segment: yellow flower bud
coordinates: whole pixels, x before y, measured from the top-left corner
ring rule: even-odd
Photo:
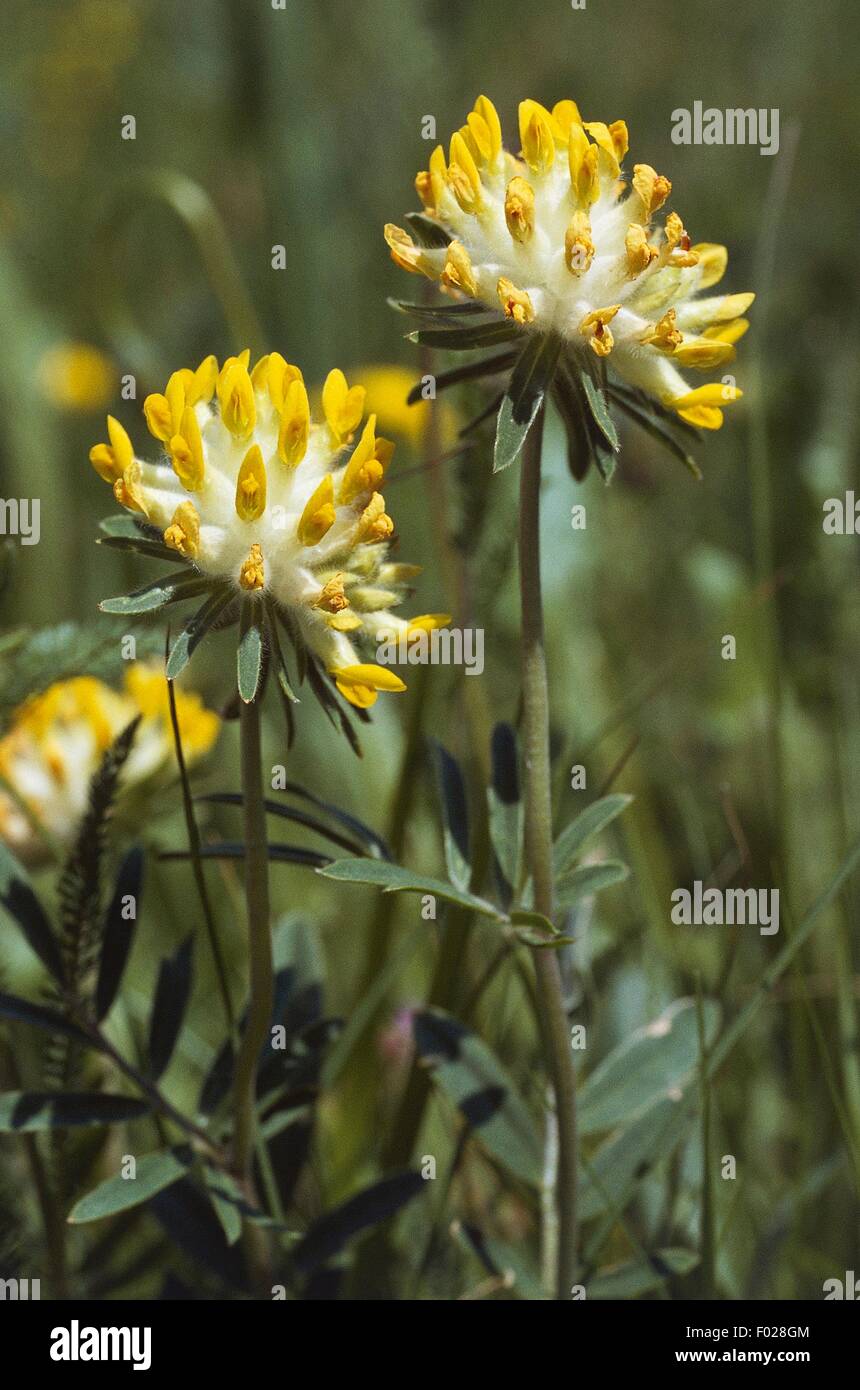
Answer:
[[[307,393],[303,380],[297,379],[291,382],[287,390],[280,423],[278,442],[278,453],[281,461],[289,467],[296,467],[304,457],[307,450],[310,426],[310,411]]]
[[[251,546],[248,556],[241,566],[239,578],[239,585],[247,591],[255,591],[263,588],[265,583],[265,575],[262,548],[257,542]]]
[[[258,520],[266,510],[267,478],[262,452],[258,444],[253,444],[247,452],[240,467],[237,477],[235,504],[237,514],[243,521],[250,522]]]
[[[187,557],[192,559],[198,554],[199,548],[200,529],[199,516],[193,503],[189,500],[182,503],[176,508],[170,525],[164,530],[163,537],[165,544]]]
[[[508,278],[502,277],[498,280],[497,289],[498,297],[506,317],[519,324],[526,324],[532,322],[535,316],[532,302],[527,292],[519,289]]]
[[[522,177],[516,176],[507,185],[505,200],[505,217],[508,230],[512,238],[519,243],[524,243],[530,240],[534,232],[535,224],[535,199],[533,187]]]
[[[297,536],[302,545],[308,547],[316,545],[323,538],[335,521],[334,497],[332,475],[327,473],[309,499],[303,511],[297,527]]]

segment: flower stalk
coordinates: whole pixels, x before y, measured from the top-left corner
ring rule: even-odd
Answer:
[[[237,1059],[234,1084],[234,1130],[233,1153],[235,1169],[250,1201],[254,1202],[252,1169],[254,1148],[257,1068],[261,1050],[268,1036],[273,1005],[273,972],[268,873],[268,852],[262,777],[260,700],[240,703],[241,774],[244,808],[245,865],[245,896],[247,915],[249,967],[249,1003],[248,1016]],[[266,1263],[265,1238],[260,1230],[246,1223],[245,1242],[252,1276],[263,1277]]]
[[[527,864],[532,879],[534,910],[551,919],[553,910],[552,817],[548,689],[544,640],[540,566],[540,495],[543,412],[542,406],[527,436],[523,450],[518,534],[521,612],[525,836]],[[556,1298],[568,1298],[577,1270],[577,1146],[575,1076],[557,952],[537,949],[533,951],[542,1035],[555,1103],[555,1117],[558,1133],[558,1159],[555,1183],[555,1233]]]

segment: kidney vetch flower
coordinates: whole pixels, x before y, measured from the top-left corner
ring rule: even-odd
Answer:
[[[45,851],[35,827],[43,827],[55,842],[65,847],[71,844],[86,808],[90,782],[109,746],[136,717],[141,721],[122,774],[123,800],[152,793],[176,765],[164,669],[144,663],[132,663],[126,672],[123,691],[119,692],[95,677],[81,676],[57,682],[26,702],[16,713],[9,730],[0,741],[0,775],[9,792],[0,788],[0,838],[25,862],[37,861]],[[176,690],[176,709],[184,756],[190,765],[212,747],[220,728],[220,718],[202,704],[198,693]]]
[[[108,441],[91,449],[90,460],[134,519],[107,524],[106,544],[125,544],[180,564],[180,571],[128,596],[101,604],[108,611],[144,611],[202,593],[206,601],[181,634],[168,661],[168,674],[173,676],[214,621],[226,622],[242,606],[268,635],[268,649],[278,662],[282,685],[293,701],[278,637],[278,623],[296,647],[301,675],[306,669],[319,699],[331,701],[324,682],[330,677],[344,698],[361,712],[374,703],[379,691],[403,691],[404,683],[393,671],[362,658],[358,645],[443,625],[449,618],[434,613],[407,620],[392,612],[418,568],[389,561],[388,550],[394,527],[381,490],[394,445],[376,434],[376,416],[371,414],[361,429],[366,392],[361,385],[349,386],[341,370],[330,371],[322,389],[322,422],[312,420],[303,373],[274,351],[251,368],[247,350],[219,365],[212,355],[195,369],[174,371],[163,393],[147,396],[143,408],[149,430],[162,447],[162,458],[151,463],[136,456],[129,436],[117,420],[108,416]]]
[[[439,328],[415,335],[429,345],[467,348],[504,344],[522,334],[553,346],[543,353],[542,383],[569,397],[568,385],[586,392],[589,421],[612,447],[614,429],[589,381],[637,418],[646,406],[693,427],[716,430],[723,422],[722,408],[742,395],[730,378],[693,387],[683,372],[721,370],[735,355],[735,344],[749,326],[744,316],[753,294],[703,294],[719,282],[727,265],[726,247],[710,243],[693,244],[678,211],[671,210],[659,226],[655,218],[672,194],[672,183],[648,164],[635,163],[629,180],[621,171],[629,149],[626,123],[583,122],[575,102],[565,99],[549,110],[532,99],[519,104],[520,157],[503,149],[500,122],[494,105],[483,95],[450,141],[448,158],[439,145],[415,183],[425,211],[407,217],[411,232],[389,223],[384,235],[397,265],[435,280],[458,303],[436,311]],[[514,359],[504,355],[495,360],[495,371],[505,371]],[[474,316],[492,311],[491,321]]]

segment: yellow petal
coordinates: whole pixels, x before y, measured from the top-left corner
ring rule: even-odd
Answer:
[[[136,460],[132,460],[121,477],[114,482],[113,488],[115,498],[119,504],[131,510],[140,512],[144,515],[149,516],[144,494],[141,487],[141,474],[140,463]]]
[[[502,136],[500,120],[494,104],[485,96],[480,95],[475,103],[474,108],[475,113],[482,118],[489,132],[491,153],[489,162],[494,163],[500,153],[502,145]]]
[[[459,290],[469,296],[476,297],[478,292],[477,283],[474,276],[471,260],[465,246],[460,242],[455,240],[448,245],[445,265],[440,280],[445,286]]]
[[[246,453],[238,473],[235,500],[236,512],[242,521],[251,522],[259,519],[265,511],[267,490],[267,477],[262,453],[259,444],[253,444]]]
[[[652,325],[639,341],[644,345],[650,345],[668,353],[676,353],[676,349],[680,350],[683,339],[683,335],[677,327],[675,310],[670,308],[662,316],[659,321]]]
[[[526,243],[532,238],[535,226],[535,197],[533,187],[523,178],[517,175],[507,185],[504,208],[507,227],[512,238],[519,243]]]
[[[199,425],[193,407],[186,407],[182,416],[180,433],[173,436],[169,442],[170,454],[174,470],[185,488],[190,491],[199,491],[203,484],[205,473],[205,465]]]
[[[362,627],[362,619],[356,614],[349,610],[345,610],[326,617],[327,627],[339,632],[347,632],[354,631]]]
[[[360,422],[364,411],[365,391],[361,385],[349,388],[343,372],[334,368],[328,375],[323,387],[322,400],[324,414],[335,444],[340,445],[350,437]]]
[[[701,243],[690,248],[697,256],[700,269],[700,276],[697,284],[701,289],[709,288],[721,280],[726,270],[728,257],[727,247],[719,244]]]
[[[192,374],[186,368],[173,373],[168,381],[164,394],[170,414],[170,431],[171,435],[179,432],[183,413],[186,403],[186,388],[188,383],[192,378]]]
[[[519,128],[523,156],[526,162],[534,172],[543,174],[551,169],[555,160],[555,137],[552,116],[541,104],[528,99],[519,104]]]
[[[648,243],[646,231],[642,226],[636,223],[630,223],[625,238],[625,247],[629,274],[634,277],[642,273],[659,255],[658,249]]]
[[[385,502],[381,493],[374,492],[359,519],[356,535],[357,540],[370,542],[370,543],[387,540],[393,532],[394,524],[391,518],[385,511]]]
[[[331,474],[326,474],[306,504],[297,527],[297,536],[302,545],[308,547],[314,546],[322,539],[333,524],[336,516],[334,505],[333,480]]]
[[[118,470],[123,473],[132,462],[134,456],[131,441],[124,427],[113,416],[108,415],[107,420],[109,439]]]
[[[422,273],[431,278],[435,278],[435,273],[432,265],[407,232],[395,224],[389,223],[384,226],[384,237],[389,248],[392,260],[401,268],[414,273]]]
[[[280,353],[274,352],[268,355],[264,383],[275,410],[281,413],[285,405],[287,395],[292,384],[303,381],[303,376],[299,368],[287,362]]]
[[[467,127],[471,141],[471,151],[479,164],[488,165],[493,158],[492,138],[491,133],[483,117],[473,110],[467,118]]]
[[[621,306],[617,304],[590,312],[580,323],[579,330],[582,335],[588,338],[589,345],[596,355],[603,357],[608,356],[614,345],[614,339],[608,325],[617,313]]]
[[[164,531],[163,536],[165,544],[191,559],[195,558],[198,553],[200,532],[199,516],[193,503],[189,500],[181,503],[174,512],[171,523]]]
[[[191,405],[201,402],[209,402],[214,394],[216,381],[218,374],[218,364],[214,355],[209,355],[200,364],[194,373],[191,381],[188,386],[186,395],[187,403]]]
[[[144,402],[144,413],[148,429],[155,438],[166,443],[174,432],[171,410],[166,396],[159,393],[154,393],[147,396]]]
[[[645,219],[649,220],[652,214],[664,204],[671,191],[672,184],[665,176],[659,175],[650,165],[638,164],[634,166],[633,187],[642,201]]]
[[[391,671],[378,665],[368,663],[336,668],[331,672],[340,693],[351,703],[360,708],[367,708],[375,703],[378,691],[401,692],[406,689],[405,683]]]
[[[583,127],[572,124],[568,147],[568,161],[572,190],[575,200],[582,206],[586,208],[594,203],[599,196],[600,187],[599,180],[598,147],[590,143]]]
[[[412,618],[409,622],[407,633],[407,638],[414,633],[430,631],[447,627],[453,621],[450,614],[424,614]]]
[[[716,341],[734,344],[742,338],[750,327],[749,319],[741,317],[724,324],[716,324],[704,330],[702,336]]]
[[[572,274],[579,275],[587,271],[591,263],[596,250],[591,235],[591,225],[587,212],[579,209],[574,215],[565,233],[565,264]]]
[[[220,375],[218,383],[218,396],[223,423],[234,438],[241,439],[247,438],[253,431],[256,423],[256,405],[253,387],[246,363],[239,359]]]
[[[673,358],[678,364],[704,370],[715,368],[735,358],[736,352],[734,346],[727,342],[701,337],[687,340],[674,349]]]
[[[262,549],[258,543],[254,543],[250,548],[248,556],[240,568],[239,581],[240,586],[247,591],[252,591],[262,589],[265,583],[265,573]]]
[[[575,125],[582,126],[582,121],[577,104],[573,100],[566,99],[558,102],[552,107],[552,116],[555,127],[556,140],[564,147],[568,147],[571,129]]]
[[[611,123],[608,128],[614,146],[617,159],[619,163],[625,158],[629,148],[629,136],[626,121],[618,120]]]
[[[304,458],[308,445],[310,425],[310,411],[307,393],[304,383],[300,378],[291,382],[287,390],[280,423],[278,442],[278,453],[281,461],[289,467],[296,467]]]
[[[607,159],[607,166],[613,177],[617,177],[620,168],[615,143],[609,129],[605,123],[599,122],[584,123],[584,128],[591,136],[595,143],[603,152]]]
[[[728,384],[718,383],[708,383],[677,397],[669,397],[667,403],[676,409],[688,409],[699,405],[715,407],[725,406],[736,401],[742,397],[743,393],[739,388]]]
[[[533,321],[535,316],[533,305],[530,297],[527,292],[520,289],[505,277],[500,277],[497,286],[497,293],[506,317],[519,324],[524,325]]]
[[[384,441],[377,441],[375,434],[376,414],[370,414],[361,437],[348,462],[339,488],[339,501],[345,503],[352,501],[359,493],[373,489],[382,478],[384,473],[384,464],[377,456],[377,446]]]

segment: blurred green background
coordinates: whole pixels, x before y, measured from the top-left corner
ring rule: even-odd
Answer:
[[[86,459],[110,408],[145,449],[141,401],[177,367],[241,349],[257,315],[262,351],[276,348],[319,384],[330,367],[419,366],[404,322],[384,302],[416,288],[389,260],[380,229],[416,205],[411,179],[429,156],[420,121],[434,115],[443,144],[482,91],[494,99],[513,148],[518,100],[576,98],[586,120],[627,119],[634,159],[666,172],[691,238],[728,244],[727,289],[759,292],[735,370],[746,399],[698,452],[703,483],[632,433],[612,487],[570,480],[554,420],[548,428],[544,566],[560,825],[585,803],[569,786],[569,768],[584,763],[591,797],[627,752],[614,786],[636,795],[617,835],[632,878],[598,899],[570,986],[590,1030],[588,1064],[702,979],[733,1010],[749,997],[776,944],[669,926],[669,893],[697,878],[780,888],[785,933],[834,871],[860,826],[858,539],[822,534],[822,502],[854,485],[860,387],[856,275],[857,7],[849,3],[626,0],[458,5],[401,0],[272,5],[264,0],[6,2],[0,100],[0,323],[6,347],[0,381],[0,495],[42,498],[42,544],[17,550],[2,601],[6,627],[94,619],[97,600],[150,576],[141,565],[93,546],[98,518],[114,508]],[[858,1202],[850,1155],[860,1143],[857,884],[829,914],[715,1087],[716,1152],[738,1155],[739,1182],[718,1184],[722,1293],[819,1297],[822,1281],[857,1262]],[[423,564],[412,611],[443,610],[486,631],[486,673],[478,680],[441,666],[377,706],[361,762],[335,739],[317,710],[303,704],[289,774],[383,830],[401,828],[403,862],[438,872],[441,845],[429,781],[418,763],[397,788],[409,727],[440,738],[480,776],[493,722],[518,717],[518,664],[513,477],[489,483],[489,440],[437,469],[420,471],[420,442],[398,409],[405,387],[389,379],[382,424],[399,442],[388,495],[403,558]],[[296,868],[274,869],[276,907],[314,925],[324,955],[328,1011],[349,1017],[373,973],[418,917],[415,898],[396,902],[387,936],[370,889],[342,890]],[[378,1169],[380,1139],[402,1073],[371,1045],[324,1098],[314,1157],[316,1201],[339,1201]],[[699,100],[710,106],[779,108],[781,148],[773,159],[752,148],[673,146],[670,112]],[[156,957],[183,934],[193,896],[183,868],[157,868],[133,984],[144,1013]],[[502,972],[479,1015],[480,1029],[524,1081],[536,1046],[517,977]],[[639,1232],[694,1220],[698,1154],[692,1145],[684,1160],[645,1183],[633,1218]],[[45,355],[69,343],[94,344],[112,364],[108,386],[72,384],[65,404],[46,383]],[[151,198],[153,170],[183,176],[203,190],[226,233],[225,250],[185,183],[171,185],[216,261],[214,277],[177,205]],[[436,951],[429,931],[390,986],[391,1007],[423,999]],[[225,728],[217,756],[196,775],[201,788],[237,785],[235,729]],[[209,652],[194,675],[209,703],[220,708],[230,691],[224,664]],[[177,795],[167,796],[145,832],[160,844],[184,836]],[[203,1050],[217,1042],[202,955],[194,1024]],[[241,972],[242,926],[225,894],[219,910],[234,969]],[[490,927],[474,931],[462,970],[473,979],[492,945]],[[423,1292],[448,1297],[466,1277],[443,1260]],[[271,763],[284,761],[282,729],[273,706],[266,741]],[[464,1179],[450,1200],[465,1211],[490,1199]],[[137,401],[119,400],[119,377],[136,377]],[[586,531],[570,529],[573,503],[587,505]],[[721,660],[721,637],[737,637],[737,660]],[[493,1211],[515,1234],[527,1215]],[[286,269],[271,269],[274,245],[286,246]],[[122,117],[132,114],[137,139],[121,140]]]

